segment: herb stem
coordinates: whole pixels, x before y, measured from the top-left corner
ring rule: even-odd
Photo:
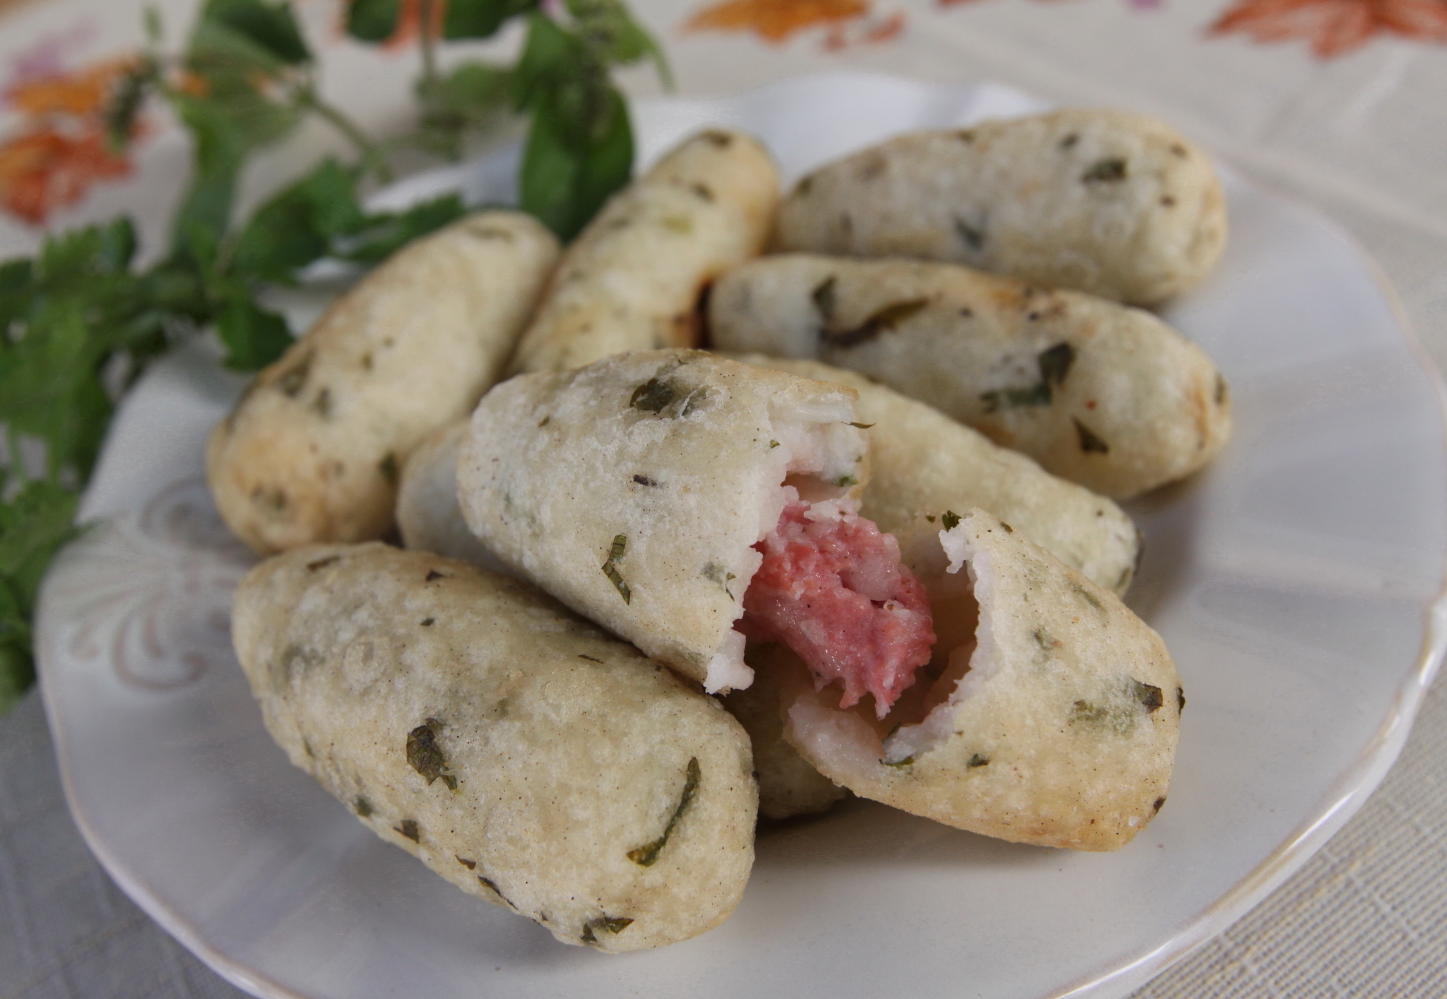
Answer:
[[[435,52],[435,42],[432,32],[433,25],[432,0],[419,0],[417,9],[419,46],[421,56],[424,92],[430,92],[437,80],[437,72]]]
[[[298,92],[299,105],[316,113],[335,128],[355,147],[362,158],[364,168],[373,170],[381,182],[389,182],[395,178],[380,146],[369,138],[360,127],[336,107],[322,100],[309,85]]]

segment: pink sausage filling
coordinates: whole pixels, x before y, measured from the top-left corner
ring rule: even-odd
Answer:
[[[925,586],[901,563],[897,541],[840,503],[809,504],[796,499],[786,504],[775,530],[754,546],[764,557],[744,596],[744,615],[736,627],[752,640],[783,642],[808,664],[819,687],[842,680],[841,709],[855,705],[866,692],[874,696],[877,715],[882,719],[901,692],[912,684],[916,668],[929,662],[935,638]]]

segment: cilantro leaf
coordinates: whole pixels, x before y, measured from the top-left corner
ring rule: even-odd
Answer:
[[[363,224],[364,216],[356,197],[354,176],[333,159],[327,158],[312,170],[261,205],[237,235],[231,257],[231,269],[250,278],[292,283],[294,271],[327,254],[334,237],[356,231]]]
[[[312,58],[288,3],[268,3],[263,0],[208,0],[193,31],[192,48],[207,49],[250,64],[253,68],[273,70],[282,66],[294,66],[310,62]]]
[[[77,532],[72,523],[78,494],[49,481],[38,480],[28,483],[8,502],[0,500],[0,713],[5,712],[33,681],[34,674],[29,623],[39,582],[54,553]]]
[[[445,4],[442,20],[442,37],[449,40],[486,38],[492,36],[509,18],[534,10],[538,5],[538,0],[450,0]]]
[[[576,126],[574,112],[558,99],[539,101],[534,110],[520,172],[520,204],[566,240],[581,230],[613,192],[627,183],[631,175],[633,151],[631,126],[623,96],[610,86],[604,90],[604,112],[590,130],[582,133]]]
[[[511,107],[511,71],[481,62],[463,62],[442,77],[421,79],[416,90],[423,109],[413,140],[419,147],[452,160],[460,158],[465,133],[484,130],[505,119]]]
[[[359,40],[373,43],[385,41],[395,32],[400,12],[400,0],[351,0],[346,13],[345,30],[351,36]]]
[[[400,213],[380,213],[366,217],[355,232],[335,245],[334,252],[339,258],[365,264],[378,263],[406,244],[460,218],[466,211],[459,196],[453,194],[438,197],[415,205]]]
[[[238,289],[221,308],[215,316],[216,333],[228,351],[223,363],[234,370],[255,371],[279,357],[291,343],[293,338],[284,318],[256,304],[244,290]]]

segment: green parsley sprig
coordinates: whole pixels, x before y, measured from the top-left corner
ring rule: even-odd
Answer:
[[[138,268],[135,228],[126,218],[47,238],[35,257],[0,263],[0,543],[0,713],[34,680],[30,623],[37,587],[53,554],[77,532],[72,520],[117,401],[153,359],[182,339],[214,328],[230,368],[253,371],[275,359],[291,341],[293,330],[258,297],[270,286],[295,284],[302,269],[324,257],[373,265],[402,245],[459,217],[465,209],[456,196],[440,197],[397,213],[367,212],[361,198],[370,185],[392,179],[392,157],[404,147],[455,160],[472,136],[515,116],[525,116],[528,129],[519,177],[520,203],[565,238],[573,236],[630,174],[634,146],[626,103],[608,75],[616,67],[651,58],[668,83],[663,54],[618,0],[418,0],[414,7],[423,69],[414,89],[420,112],[414,130],[385,142],[374,140],[319,95],[317,61],[285,0],[205,0],[180,53],[166,53],[159,16],[147,13],[148,48],[116,85],[104,115],[108,137],[116,149],[128,144],[148,101],[166,102],[192,136],[192,172],[172,222],[169,246],[156,263]],[[291,134],[309,115],[323,119],[347,138],[353,159],[326,158],[266,200],[245,219],[235,218],[237,181],[251,155]],[[469,60],[440,71],[437,48],[446,41],[488,38],[516,20],[527,34],[515,66]],[[402,0],[352,0],[345,28],[357,41],[381,43],[404,28]]]

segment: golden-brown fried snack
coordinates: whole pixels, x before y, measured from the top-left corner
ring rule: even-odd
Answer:
[[[711,128],[690,138],[666,155],[643,177],[613,196],[565,252],[538,313],[521,340],[510,368],[514,372],[557,370],[584,365],[609,355],[630,350],[697,346],[697,305],[700,293],[719,272],[758,253],[768,237],[778,196],[777,173],[768,155],[755,139],[741,132]]]
[[[968,129],[906,134],[821,168],[802,179],[780,208],[777,242],[782,250],[874,257],[897,256],[956,262],[1050,287],[1071,288],[1132,304],[1153,305],[1196,285],[1218,261],[1227,234],[1223,194],[1207,157],[1174,129],[1145,115],[1102,110],[1068,110],[1030,117],[987,122]]]
[[[217,508],[226,524],[258,553],[265,554],[313,542],[371,540],[382,536],[392,527],[398,475],[411,449],[433,430],[464,417],[499,374],[559,254],[556,239],[529,215],[508,211],[484,211],[468,217],[397,252],[344,295],[279,360],[260,372],[229,415],[213,430],[207,445],[207,479]]]
[[[692,938],[723,921],[737,904],[752,863],[756,797],[747,735],[717,702],[519,581],[441,557],[373,544],[309,546],[269,559],[247,574],[235,594],[233,625],[235,647],[269,731],[294,764],[308,772],[383,839],[404,849],[461,889],[532,919],[563,941],[618,953]]]
[[[898,261],[860,261],[800,254],[761,258],[734,269],[715,283],[708,314],[714,345],[720,349],[814,359],[861,372],[984,433],[999,444],[1024,452],[1048,471],[1118,500],[1187,476],[1205,465],[1221,448],[1229,435],[1230,407],[1225,381],[1206,353],[1150,313],[1077,292],[1048,291],[953,265]]]
[[[1108,592],[1076,573],[984,511],[974,510],[947,532],[928,527],[906,543],[906,556],[929,585],[940,641],[935,650],[935,682],[917,682],[882,722],[863,712],[837,710],[832,689],[817,691],[799,671],[785,675],[786,736],[815,768],[857,794],[963,829],[1013,841],[1086,850],[1113,850],[1125,844],[1151,820],[1166,798],[1184,697],[1173,664],[1158,635]]]

